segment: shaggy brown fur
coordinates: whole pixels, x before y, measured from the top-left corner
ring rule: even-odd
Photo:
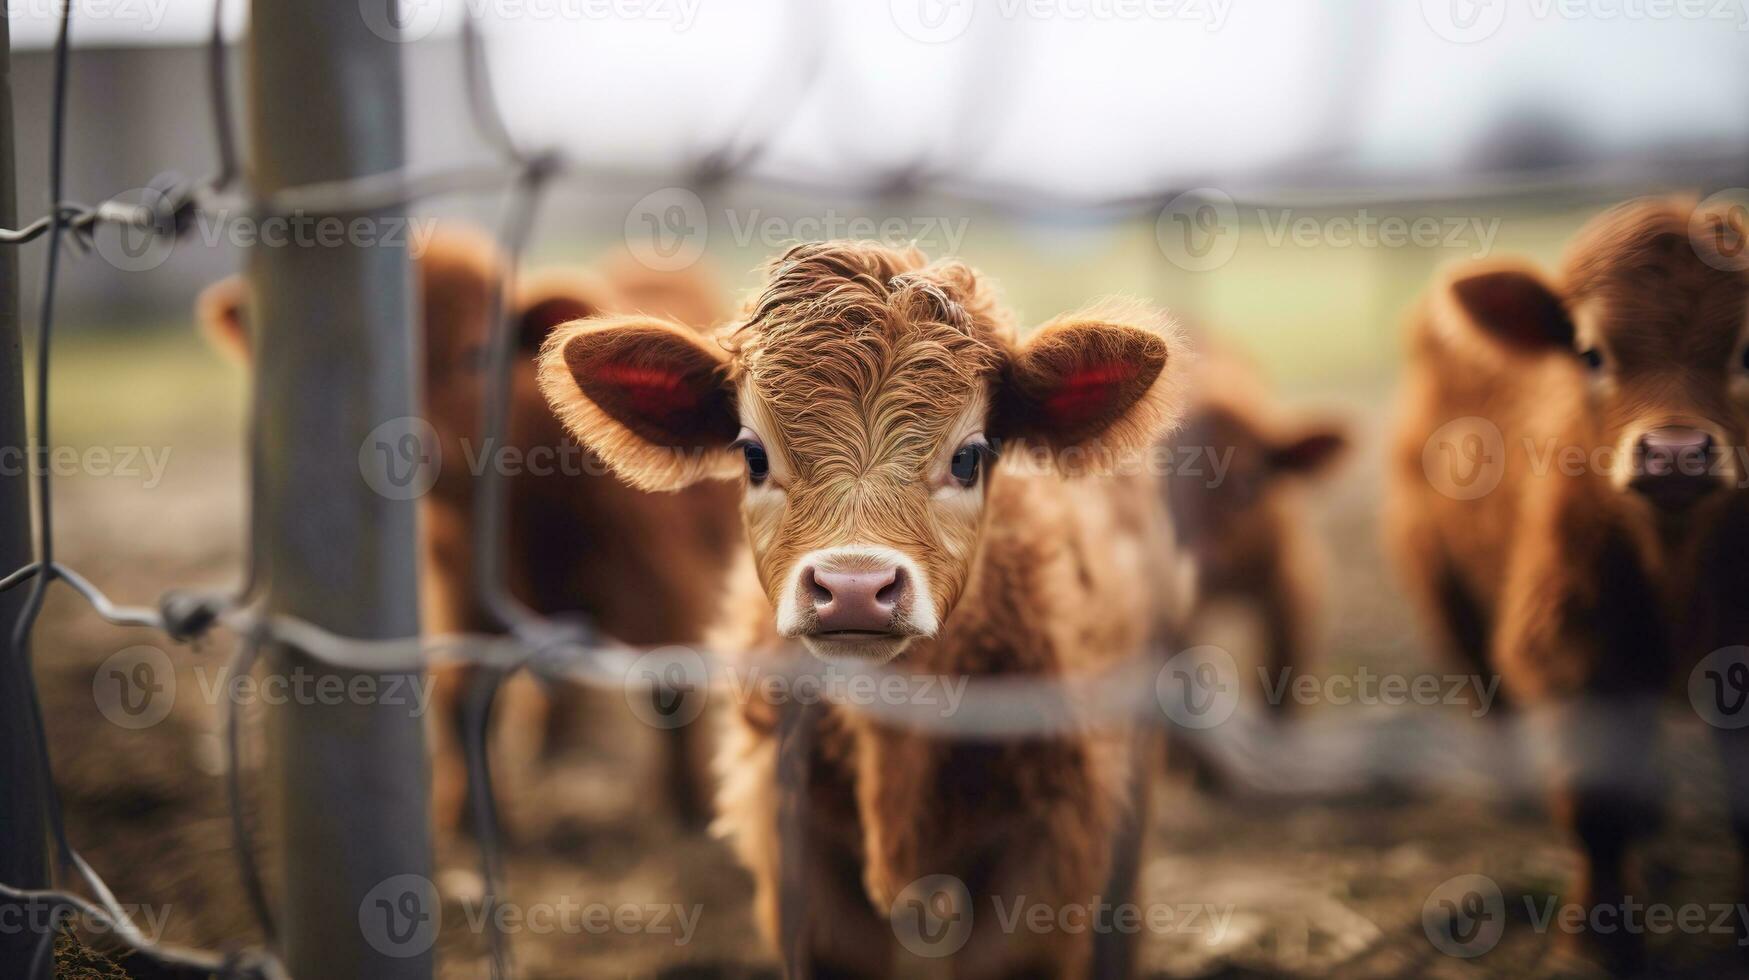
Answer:
[[[1410,363],[1392,478],[1391,539],[1408,580],[1447,645],[1473,669],[1499,671],[1511,698],[1534,709],[1553,764],[1542,775],[1555,791],[1558,811],[1584,851],[1587,867],[1572,896],[1577,902],[1617,904],[1630,891],[1629,850],[1654,822],[1661,785],[1654,697],[1669,686],[1683,687],[1699,655],[1749,638],[1749,495],[1743,492],[1742,448],[1749,423],[1749,373],[1744,351],[1749,278],[1714,266],[1718,230],[1743,238],[1728,214],[1696,214],[1692,200],[1640,200],[1609,211],[1582,229],[1553,280],[1523,262],[1470,265],[1445,275],[1414,315]],[[1636,447],[1646,431],[1669,425],[1704,431],[1724,450],[1685,506],[1661,506],[1633,486],[1645,471]],[[1749,845],[1749,747],[1744,734],[1720,730],[1733,822]],[[1586,936],[1615,965],[1630,965],[1639,957],[1639,936]],[[1469,416],[1497,426],[1503,440],[1491,447],[1484,427],[1436,439],[1441,425]],[[1593,461],[1569,467],[1548,454],[1571,447]]]
[[[519,350],[513,365],[507,433],[500,450],[507,512],[503,566],[512,595],[542,614],[584,613],[607,634],[634,644],[696,643],[719,606],[727,571],[738,544],[732,488],[705,484],[678,494],[650,495],[627,486],[566,434],[538,394],[533,357],[553,326],[629,306],[613,281],[579,270],[531,272],[515,288]],[[495,623],[474,597],[476,474],[495,456],[478,435],[486,384],[489,302],[502,260],[485,235],[451,226],[435,237],[417,265],[424,318],[425,416],[439,436],[443,461],[435,487],[421,500],[425,558],[423,627],[430,634],[495,631]],[[469,671],[448,666],[435,671],[432,737],[434,820],[442,832],[458,826],[467,790],[458,723]],[[515,782],[541,754],[553,716],[548,692],[521,675],[501,693],[495,767],[504,802],[516,801]],[[665,790],[684,819],[701,821],[708,804],[697,726],[663,733],[669,744]],[[663,282],[670,287],[675,306],[702,327],[726,312],[707,307],[708,278],[644,272],[637,280],[639,308],[665,311]],[[197,304],[203,322],[219,344],[243,353],[248,347],[240,316],[243,283],[236,277],[209,288]]]
[[[731,437],[769,455],[769,478],[746,477],[742,508],[757,568],[733,607],[740,629],[725,629],[750,671],[769,663],[782,634],[821,644],[805,616],[791,616],[798,563],[826,549],[871,545],[904,557],[920,579],[915,607],[896,611],[892,631],[867,658],[902,656],[894,668],[904,675],[1067,677],[1097,671],[1145,654],[1163,633],[1160,613],[1172,579],[1169,520],[1155,484],[1143,477],[1064,478],[1056,467],[1085,470],[1128,457],[1157,437],[1179,410],[1178,338],[1153,314],[1130,306],[1056,320],[1022,343],[985,282],[963,266],[873,244],[800,245],[775,263],[767,285],[717,349],[672,326],[637,317],[574,325],[553,336],[542,359],[542,388],[576,433],[639,486],[673,486],[732,466]],[[957,741],[894,728],[849,705],[831,703],[811,736],[805,801],[810,830],[795,857],[809,897],[803,926],[784,951],[792,969],[835,976],[913,975],[928,966],[898,946],[887,917],[909,884],[929,874],[952,874],[968,886],[976,911],[970,942],[951,960],[954,976],[1085,975],[1095,950],[1090,934],[999,932],[992,898],[1062,906],[1130,892],[1135,861],[1114,857],[1140,822],[1133,791],[1153,741],[1124,717],[1070,736],[1001,743]],[[776,942],[780,919],[780,794],[774,706],[748,702],[734,716],[722,759],[719,827],[755,874],[760,925]],[[950,459],[981,436],[1001,441],[1004,459],[969,485],[950,477]]]
[[[1284,671],[1304,668],[1316,628],[1315,615],[1321,603],[1322,551],[1310,529],[1302,494],[1305,481],[1326,474],[1348,444],[1344,429],[1335,423],[1291,418],[1277,403],[1257,368],[1243,355],[1218,343],[1200,342],[1190,405],[1183,429],[1170,441],[1174,451],[1167,495],[1180,547],[1195,560],[1197,597],[1186,632],[1192,640],[1214,604],[1236,602],[1256,612],[1263,631],[1263,667],[1273,683]],[[1271,710],[1281,711],[1287,702],[1267,701]]]

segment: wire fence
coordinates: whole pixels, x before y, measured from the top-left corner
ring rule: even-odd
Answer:
[[[502,565],[506,507],[502,473],[488,466],[481,475],[473,523],[478,599],[504,633],[371,639],[343,636],[305,619],[267,613],[264,600],[272,588],[261,553],[260,505],[276,488],[262,485],[259,385],[248,423],[250,539],[242,583],[226,594],[170,590],[152,607],[122,606],[56,556],[51,466],[36,467],[31,519],[37,558],[0,578],[0,591],[29,590],[13,638],[28,673],[31,641],[49,587],[60,582],[87,601],[95,615],[113,625],[155,628],[174,641],[191,641],[223,626],[240,637],[229,659],[230,676],[247,676],[268,644],[286,644],[334,668],[377,673],[409,672],[451,662],[483,668],[468,699],[465,728],[470,789],[488,903],[498,894],[501,865],[485,754],[486,718],[501,680],[520,670],[552,682],[616,689],[654,684],[649,652],[616,643],[581,621],[543,618],[510,595]],[[32,443],[43,457],[52,447],[49,402],[57,277],[63,246],[88,247],[97,226],[110,223],[169,238],[186,233],[197,217],[359,214],[456,194],[504,194],[497,239],[506,258],[494,293],[487,396],[479,430],[490,445],[506,433],[516,342],[506,303],[545,192],[560,180],[594,190],[649,187],[663,177],[575,165],[556,154],[517,146],[498,110],[480,27],[465,19],[462,38],[470,117],[495,162],[419,174],[401,170],[256,194],[243,186],[218,3],[207,48],[208,101],[219,156],[208,177],[158,186],[143,204],[110,200],[91,206],[63,199],[72,4],[63,0],[55,45],[50,179],[51,213],[0,234],[0,243],[18,245],[46,237],[48,256],[36,330]],[[1080,731],[1095,723],[1169,726],[1238,782],[1266,793],[1337,793],[1381,780],[1471,785],[1527,737],[1500,725],[1485,731],[1449,717],[1422,717],[1387,730],[1339,723],[1282,725],[1239,708],[1218,729],[1198,725],[1195,684],[1165,682],[1175,665],[1188,678],[1204,665],[1191,650],[1170,659],[1150,650],[1099,675],[1058,678],[969,677],[954,712],[910,697],[858,705],[888,724],[955,738],[1024,738]],[[797,43],[809,56],[773,75],[764,112],[667,184],[711,188],[744,178],[773,191],[884,199],[928,191],[1015,214],[1060,207],[1106,216],[1156,212],[1186,190],[1175,186],[1105,199],[1054,197],[1031,188],[961,182],[950,163],[924,160],[862,187],[754,172],[817,69],[826,45]],[[43,788],[56,864],[80,880],[91,900],[60,890],[26,890],[0,884],[0,898],[46,904],[60,917],[82,916],[111,928],[129,947],[167,967],[231,977],[285,977],[277,918],[258,869],[241,763],[244,727],[237,704],[229,704],[224,722],[227,800],[240,877],[267,948],[227,956],[154,945],[137,931],[107,885],[69,842],[51,778]],[[1401,203],[1576,193],[1574,175],[1562,173],[1535,179],[1484,180],[1461,189],[1398,190],[1389,199]],[[722,683],[737,661],[699,650],[686,679],[701,688]],[[775,673],[802,677],[822,668],[794,651],[763,663]],[[493,975],[511,974],[510,946],[490,914]],[[52,772],[40,705],[31,686],[31,719],[42,773]],[[1337,196],[1278,187],[1257,199],[1332,204]],[[805,33],[822,13],[812,0],[794,0],[793,23]],[[869,666],[861,671],[879,683],[915,684],[907,672]],[[40,938],[30,975],[40,976],[57,931],[50,927]]]

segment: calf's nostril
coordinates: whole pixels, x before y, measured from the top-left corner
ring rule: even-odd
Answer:
[[[876,601],[885,606],[895,606],[904,596],[907,590],[907,580],[903,568],[895,567],[892,572],[892,576],[889,582],[876,593]]]
[[[833,592],[818,580],[813,567],[805,569],[802,578],[803,585],[815,605],[824,605],[830,603],[833,599]]]

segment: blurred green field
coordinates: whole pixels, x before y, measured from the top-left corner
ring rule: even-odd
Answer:
[[[208,347],[190,324],[134,325],[124,328],[97,326],[88,329],[57,332],[51,344],[51,438],[58,444],[80,447],[96,445],[152,445],[168,440],[213,446],[240,438],[245,379],[242,372]],[[35,360],[26,365],[29,375]]]
[[[1235,340],[1250,351],[1276,381],[1289,389],[1375,388],[1394,373],[1402,313],[1440,265],[1475,257],[1485,243],[1469,239],[1451,247],[1302,245],[1281,236],[1282,221],[1325,223],[1353,219],[1359,211],[1241,211],[1242,231],[1231,259],[1213,271],[1188,272],[1167,261],[1152,221],[1134,220],[1114,225],[1016,221],[980,215],[939,219],[964,232],[958,254],[995,280],[1025,325],[1035,324],[1104,295],[1136,296],[1161,305],[1188,322]],[[189,320],[119,326],[90,323],[67,323],[55,337],[54,408],[58,437],[78,446],[96,440],[142,439],[168,432],[222,436],[236,428],[214,409],[242,404],[240,374],[203,346]],[[1480,222],[1491,231],[1488,256],[1526,255],[1552,263],[1565,239],[1596,209],[1525,209],[1421,211],[1418,216]],[[783,246],[760,239],[741,245],[719,214],[714,217],[707,256],[737,294],[757,287],[761,265]],[[600,239],[539,243],[529,258],[530,266],[593,262],[619,242]],[[800,228],[804,218],[785,219]]]

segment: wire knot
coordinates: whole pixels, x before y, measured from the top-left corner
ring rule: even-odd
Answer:
[[[201,638],[216,624],[226,602],[219,596],[198,594],[181,591],[168,592],[160,601],[159,609],[164,631],[174,641],[184,643]]]

